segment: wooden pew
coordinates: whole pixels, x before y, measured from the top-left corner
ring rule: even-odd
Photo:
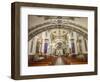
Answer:
[[[87,64],[87,61],[83,59],[80,59],[76,57],[62,57],[63,60],[66,65],[75,64]]]
[[[35,61],[31,59],[30,59],[28,64],[30,65],[28,66],[43,66],[54,65],[54,63],[56,59],[56,57],[50,56],[45,56],[44,59],[36,61]]]

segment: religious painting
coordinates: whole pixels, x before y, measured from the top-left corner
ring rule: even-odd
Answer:
[[[54,16],[32,15],[28,15],[28,66],[45,66],[62,65],[72,65],[83,64],[87,64],[88,62],[88,18],[86,17],[79,17],[61,16]]]

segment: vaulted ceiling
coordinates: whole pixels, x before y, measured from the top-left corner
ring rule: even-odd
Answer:
[[[69,30],[68,31],[71,30],[69,31],[74,31],[81,34],[85,37],[87,36],[88,28],[87,30],[88,24],[87,26],[88,20],[88,18],[86,17],[67,17],[53,16],[37,16],[29,15],[28,18],[28,29],[29,27],[28,32],[29,36],[29,40],[36,35],[44,31],[52,29],[54,29],[50,32],[52,32],[51,34],[56,37],[63,36],[67,34],[67,32],[65,29]],[[58,30],[61,29],[63,30]],[[60,32],[60,36],[59,34]]]

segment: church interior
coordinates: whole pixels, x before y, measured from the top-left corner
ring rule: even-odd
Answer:
[[[88,24],[88,18],[86,17],[77,17],[59,16],[46,16],[32,15],[28,15],[28,66],[43,66],[60,65],[72,65],[83,64],[87,64],[88,62],[88,28],[87,30]]]

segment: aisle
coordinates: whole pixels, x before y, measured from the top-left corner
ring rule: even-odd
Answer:
[[[56,61],[55,64],[56,65],[64,65],[64,63],[61,57],[59,56]]]

